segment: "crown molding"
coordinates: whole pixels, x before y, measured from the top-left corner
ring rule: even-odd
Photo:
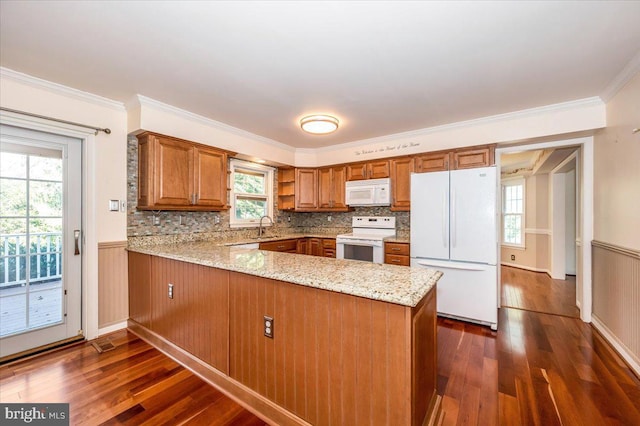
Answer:
[[[388,142],[400,139],[416,137],[451,130],[461,129],[498,122],[516,119],[520,119],[540,115],[551,112],[566,111],[578,108],[597,106],[601,106],[605,103],[598,96],[528,109],[463,121],[421,129],[393,134],[361,140],[325,147],[317,148],[316,152],[331,151],[338,149],[345,149],[358,147],[364,145]]]
[[[125,104],[128,109],[137,107],[136,103],[141,106],[145,106],[159,110],[202,124],[246,138],[291,152],[296,152],[295,148],[272,139],[267,138],[226,124],[185,110],[153,99],[139,94]]]
[[[35,77],[0,66],[0,78],[11,80],[39,89],[43,89],[53,93],[77,99],[83,101],[92,103],[99,106],[105,107],[119,111],[125,111],[125,107],[123,103],[90,93]]]
[[[620,72],[608,85],[600,96],[600,97],[605,103],[612,99],[633,77],[640,72],[640,50],[635,55]]]

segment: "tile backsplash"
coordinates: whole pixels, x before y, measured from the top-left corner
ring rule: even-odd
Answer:
[[[232,238],[236,236],[252,235],[256,232],[256,228],[229,228],[229,210],[217,212],[195,212],[153,211],[137,210],[138,147],[136,138],[131,136],[128,140],[127,159],[128,184],[127,197],[127,237],[177,236],[183,234],[200,234],[202,239],[221,238]],[[387,207],[358,207],[352,212],[336,212],[308,213],[290,212],[277,210],[277,204],[274,210],[274,226],[269,229],[269,233],[275,235],[290,232],[335,233],[348,231],[351,227],[351,217],[356,216],[395,216],[397,229],[399,234],[409,234],[409,212],[393,212]],[[275,176],[274,188],[277,188],[277,172]],[[198,238],[197,235],[188,239]]]

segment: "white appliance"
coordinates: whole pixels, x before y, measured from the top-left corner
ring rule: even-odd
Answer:
[[[498,291],[497,276],[497,224],[496,207],[497,185],[495,166],[442,172],[411,174],[411,215],[410,220],[411,246],[411,266],[434,268],[444,273],[437,285],[437,310],[441,315],[488,325],[497,330]]]
[[[347,181],[345,195],[347,205],[352,206],[386,206],[390,205],[390,178],[383,178],[381,179],[375,179],[352,181]]]
[[[374,217],[354,216],[352,219],[352,233],[337,235],[336,240],[336,259],[348,259],[366,261],[376,263],[384,263],[384,238],[396,236],[396,226],[395,217]]]

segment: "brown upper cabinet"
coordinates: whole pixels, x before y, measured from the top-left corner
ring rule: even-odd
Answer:
[[[345,203],[345,192],[346,170],[346,166],[336,166],[334,167],[326,167],[318,169],[318,208],[324,210],[347,210],[348,207]]]
[[[138,209],[147,210],[220,210],[227,209],[227,152],[211,147],[167,136],[146,132],[137,136],[138,140]]]
[[[301,209],[306,210],[317,209],[318,205],[318,169],[295,169],[295,210]]]
[[[278,171],[278,209],[283,210],[291,210],[295,209],[295,181],[296,170],[293,168],[280,168]]]
[[[456,150],[451,153],[452,165],[452,169],[461,169],[482,167],[486,167],[495,164],[495,145],[488,145],[490,146],[468,148]]]
[[[453,151],[444,151],[424,153],[374,161],[324,167],[320,168],[283,168],[279,170],[278,195],[278,208],[282,210],[308,211],[347,211],[352,210],[345,204],[345,182],[349,181],[382,178],[390,178],[392,189],[391,211],[410,211],[410,176],[413,172],[420,173],[489,166],[495,164],[495,145],[484,145],[458,149]]]
[[[414,172],[414,167],[415,159],[411,157],[407,157],[403,158],[398,158],[391,160],[391,174],[392,200],[391,211],[410,211],[410,177],[412,172]]]
[[[331,166],[320,168],[283,168],[279,170],[278,179],[278,208],[282,210],[305,211],[349,211],[350,209],[345,203],[346,166]]]
[[[415,156],[415,171],[419,173],[442,171],[445,171],[449,170],[449,152],[438,152],[434,153],[429,153],[419,154]]]
[[[386,159],[382,160],[377,160],[365,163],[349,164],[346,166],[347,174],[347,181],[371,179],[384,178],[390,177],[390,161]]]

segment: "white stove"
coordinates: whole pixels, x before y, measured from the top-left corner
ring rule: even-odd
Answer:
[[[348,259],[366,261],[377,263],[384,263],[384,242],[385,238],[396,236],[396,228],[395,217],[384,217],[356,216],[352,218],[352,233],[341,234],[336,237],[336,257],[339,259]]]

